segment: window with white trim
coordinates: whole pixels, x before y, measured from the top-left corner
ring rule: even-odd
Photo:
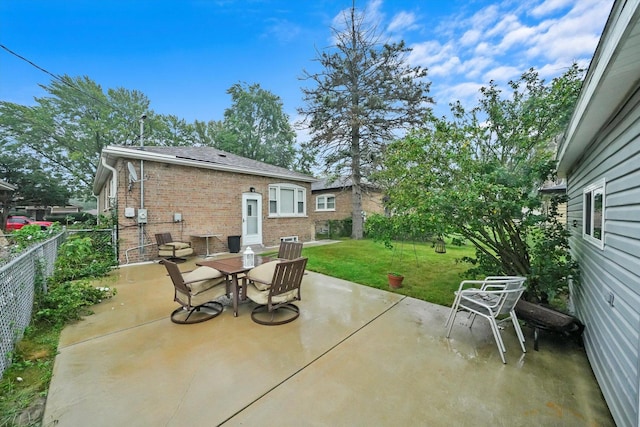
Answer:
[[[306,216],[306,189],[302,187],[292,184],[282,183],[284,184],[275,184],[269,185],[269,216],[291,217],[300,216]]]
[[[603,250],[604,246],[604,229],[605,207],[605,179],[590,185],[583,190],[583,238],[587,241]]]
[[[335,195],[331,194],[326,194],[324,195],[320,195],[316,197],[316,211],[335,211],[335,201],[336,203]]]

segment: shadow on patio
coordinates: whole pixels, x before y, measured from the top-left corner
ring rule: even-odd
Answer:
[[[528,352],[523,355],[511,326],[504,332],[507,364],[502,364],[489,328],[478,318],[472,331],[463,324],[467,317],[459,315],[450,340],[445,338],[445,324],[448,308],[310,272],[303,278],[300,319],[277,328],[257,325],[250,320],[251,303],[241,304],[237,319],[228,305],[221,316],[197,325],[175,325],[168,317],[177,304],[172,301],[173,287],[163,265],[154,264],[123,267],[114,273],[118,295],[94,307],[95,314],[63,330],[44,416],[44,426],[90,426],[277,425],[411,425],[610,426],[614,425],[583,351],[577,344],[542,335],[539,352],[533,351],[532,331],[525,328]],[[193,268],[193,260],[180,266],[182,270]]]

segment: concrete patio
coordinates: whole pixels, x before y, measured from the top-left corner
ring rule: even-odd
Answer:
[[[418,426],[481,425],[510,426],[614,426],[613,421],[583,351],[577,344],[544,334],[540,339],[540,351],[533,351],[532,330],[525,328],[528,353],[522,353],[511,325],[504,330],[507,364],[503,366],[489,328],[479,319],[471,330],[465,326],[466,316],[459,316],[450,339],[444,337],[448,308],[310,272],[303,279],[300,317],[292,323],[275,327],[261,326],[250,321],[251,303],[241,304],[239,316],[234,318],[230,306],[214,320],[192,325],[175,325],[168,317],[177,304],[172,301],[173,287],[163,265],[148,264],[120,268],[105,285],[117,287],[118,295],[95,306],[95,314],[63,330],[43,421],[44,426],[115,426],[254,425],[269,426],[310,425],[366,426],[407,425]],[[181,265],[182,270],[193,268],[193,260]]]

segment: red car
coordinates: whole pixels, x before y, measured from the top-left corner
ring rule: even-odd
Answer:
[[[7,219],[6,226],[5,228],[7,232],[20,229],[26,225],[37,225],[41,227],[41,229],[45,229],[53,224],[53,222],[47,221],[39,221],[33,220],[25,216],[9,216]]]

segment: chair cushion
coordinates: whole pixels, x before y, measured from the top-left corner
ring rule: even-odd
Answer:
[[[176,295],[179,299],[181,304],[186,305],[191,300],[191,306],[198,306],[210,301],[216,300],[218,298],[226,295],[226,286],[218,286],[214,285],[214,286],[201,292],[196,295],[192,294],[191,297],[177,290]],[[216,280],[221,280],[219,279],[213,279]],[[206,283],[211,281],[207,281]]]
[[[280,262],[280,260],[270,261],[271,262],[264,263],[250,270],[246,275],[249,280],[254,281],[254,286],[260,291],[264,291],[269,289],[275,270],[276,265]]]
[[[269,291],[265,290],[261,291],[256,288],[256,283],[253,283],[247,287],[247,297],[256,303],[262,305],[268,304]],[[296,300],[298,296],[298,289],[294,289],[290,291],[274,297],[272,299],[272,303],[275,304]]]
[[[172,250],[174,247],[176,250],[181,249],[185,249],[190,247],[190,244],[186,242],[170,242],[159,246],[160,251],[161,250]]]
[[[192,294],[196,295],[209,289],[223,282],[226,278],[219,271],[213,268],[204,266],[196,269],[183,275],[185,282],[193,282],[186,285],[191,289]]]
[[[170,250],[159,250],[158,255],[161,257],[170,257],[174,256],[179,257],[185,257],[190,255],[194,253],[192,248],[183,248],[185,249],[180,249],[175,251],[175,255],[173,250],[169,249]]]
[[[218,278],[224,276],[221,272],[214,268],[205,266],[202,266],[184,274],[183,277],[185,281],[191,281],[213,279]]]

